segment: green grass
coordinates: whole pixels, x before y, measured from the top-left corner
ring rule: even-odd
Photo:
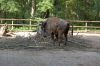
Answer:
[[[36,31],[37,28],[35,27],[30,27],[32,28],[24,26],[22,27],[15,27],[10,31],[16,31],[14,32],[19,31],[31,31],[29,30],[33,31]],[[10,29],[11,29],[11,28],[10,27]]]
[[[20,27],[14,27],[13,30],[10,30],[15,32],[19,31],[17,32],[26,31],[36,31],[37,29],[37,27],[31,27],[31,30],[30,27],[24,26]],[[86,32],[86,28],[74,28],[74,33],[75,31],[82,32]],[[92,31],[99,32],[100,32],[100,29],[92,28],[87,28],[87,31],[94,32]],[[10,27],[10,29],[11,29],[11,28]]]

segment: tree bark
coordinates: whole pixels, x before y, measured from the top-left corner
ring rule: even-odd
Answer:
[[[48,18],[50,16],[50,12],[48,8],[46,11],[46,12],[43,13],[43,17],[46,18]]]
[[[31,12],[31,16],[32,18],[35,12],[36,7],[35,3],[36,5],[35,0],[32,0]]]

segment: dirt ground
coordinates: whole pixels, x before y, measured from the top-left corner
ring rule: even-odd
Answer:
[[[83,39],[89,40],[89,42],[90,40],[89,45],[90,43],[93,48],[98,48],[99,50],[100,46],[100,34],[93,34],[89,33],[91,34],[87,33],[81,33],[78,35],[83,35]]]
[[[51,39],[45,39],[41,37],[37,36],[36,37],[36,33],[32,33],[23,32],[19,33],[15,33],[16,35],[17,36],[9,37],[0,37],[0,66],[100,66],[100,43],[99,38],[100,40],[100,35],[98,34],[81,33],[78,34],[74,33],[74,37],[72,38],[71,39],[69,35],[69,40],[67,45],[65,48],[63,45],[60,47],[59,48],[58,43],[55,47],[50,40]]]
[[[100,66],[100,54],[95,52],[78,51],[64,51],[60,49],[58,50],[42,50],[38,51],[30,50],[14,50],[16,51],[12,50],[14,51],[10,50],[0,50],[0,66]]]

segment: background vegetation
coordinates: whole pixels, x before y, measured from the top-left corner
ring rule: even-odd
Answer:
[[[42,19],[40,18],[44,19],[47,18],[51,16],[56,16],[64,19],[75,20],[100,20],[100,0],[0,0],[0,18],[20,18],[24,19],[27,18],[38,19]],[[23,21],[22,23],[27,23]],[[95,24],[93,25],[97,25],[99,24]]]

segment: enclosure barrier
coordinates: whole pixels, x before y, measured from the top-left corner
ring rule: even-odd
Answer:
[[[0,25],[4,25],[6,24],[2,22],[4,22],[4,20],[8,26],[11,26],[11,29],[14,29],[14,26],[28,26],[30,31],[31,30],[33,30],[30,28],[35,27],[36,27],[38,23],[37,21],[37,24],[32,24],[32,20],[34,23],[34,20],[32,19],[6,19],[0,18]],[[88,23],[98,23],[100,25],[99,22],[100,24],[100,21],[88,21],[74,20],[66,20],[69,21],[73,24],[74,28],[85,28],[84,32],[87,32],[88,30],[88,28],[96,28],[94,29],[99,28],[100,28],[100,26],[92,26],[88,26]],[[24,21],[28,21],[30,23],[26,24],[20,24],[22,23],[18,24],[14,24],[14,21],[19,21],[17,22]],[[85,25],[83,26],[74,26],[75,23],[85,23]],[[9,24],[7,24],[9,23],[5,21],[10,21],[12,22]]]
[[[74,28],[85,28],[84,32],[88,32],[88,28],[90,28],[99,29],[100,31],[100,26],[100,21],[87,21],[75,20],[67,20],[73,23],[85,23],[85,25],[83,26],[74,26]],[[90,23],[95,24],[93,23],[98,23],[98,26],[89,26]],[[93,31],[96,33],[96,30]],[[99,30],[99,34],[100,32]],[[89,24],[88,25],[88,23],[89,23]],[[90,29],[90,31],[91,31],[91,30]]]
[[[33,19],[0,19],[0,26],[3,25],[8,24],[6,25],[11,26],[12,31],[14,28],[14,26],[28,26],[29,28],[29,32],[31,29],[31,27],[36,27],[38,25],[32,24]],[[22,21],[28,21],[30,23],[28,24],[21,24]],[[14,24],[15,22],[13,21],[17,21],[21,23],[19,24]],[[11,23],[9,25],[7,21],[11,21]],[[5,22],[5,23],[2,22],[6,21]]]

